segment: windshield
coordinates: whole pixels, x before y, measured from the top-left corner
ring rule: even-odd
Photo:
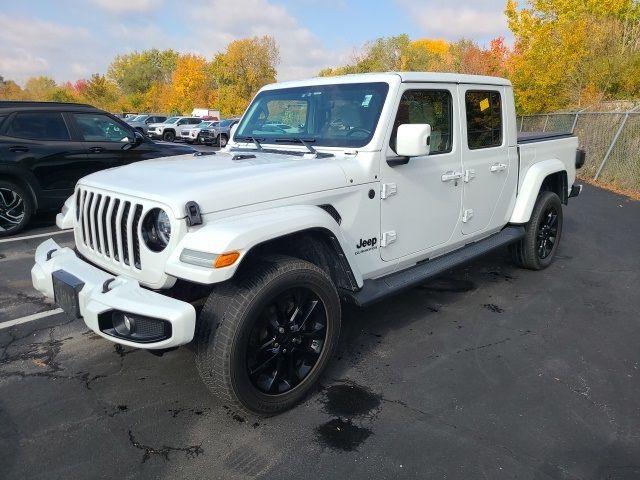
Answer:
[[[180,117],[171,117],[167,119],[162,123],[170,124],[173,124],[177,122],[178,121]]]
[[[131,117],[127,119],[127,121],[132,122],[138,122],[143,121],[146,119],[147,115],[139,115],[137,116]]]
[[[266,143],[284,143],[299,144],[301,139],[306,142],[311,142],[316,146],[361,147],[369,143],[375,130],[389,88],[387,83],[360,83],[354,84],[321,85],[261,91],[257,96],[243,117],[233,139],[240,141],[251,141],[251,137]]]
[[[212,126],[212,122],[208,121],[203,121],[196,125],[197,128],[204,128]]]
[[[219,123],[219,126],[222,127],[227,127],[231,125],[234,121],[237,121],[234,119],[227,119],[229,120],[224,120]]]

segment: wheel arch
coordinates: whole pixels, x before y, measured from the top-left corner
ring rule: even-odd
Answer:
[[[355,260],[347,248],[348,243],[339,224],[339,217],[335,217],[327,206],[305,205],[294,205],[263,210],[212,221],[189,233],[183,238],[170,257],[166,267],[166,273],[187,280],[191,280],[204,284],[215,284],[231,279],[238,271],[247,267],[255,257],[264,254],[282,254],[306,260],[325,270],[331,277],[337,287],[352,290],[358,290],[363,284],[362,276],[355,265]],[[194,268],[180,260],[181,252],[185,249],[219,255],[223,253],[235,251],[240,252],[240,260],[232,266],[216,269],[198,267]]]
[[[551,191],[557,194],[563,204],[567,204],[568,194],[568,177],[565,165],[559,159],[550,159],[534,164],[528,169],[522,182],[509,223],[518,224],[528,223],[537,198],[541,191]]]
[[[237,274],[251,265],[253,259],[272,254],[286,255],[305,260],[317,266],[329,274],[337,288],[352,291],[357,291],[359,287],[352,268],[347,259],[343,249],[334,233],[324,227],[316,227],[297,231],[268,240],[253,246],[246,254],[238,267]]]

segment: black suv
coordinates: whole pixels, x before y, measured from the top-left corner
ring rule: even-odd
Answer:
[[[189,146],[158,144],[140,134],[125,122],[106,112],[89,105],[68,103],[42,102],[0,101],[0,237],[16,233],[26,225],[34,211],[58,210],[73,192],[76,182],[81,178],[96,171],[147,159],[196,152]]]

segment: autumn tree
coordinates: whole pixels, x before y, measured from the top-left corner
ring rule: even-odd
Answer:
[[[15,81],[11,80],[6,80],[0,75],[0,100],[18,100],[22,99],[24,94],[23,90]]]
[[[109,110],[119,110],[119,100],[117,92],[117,88],[115,84],[109,80],[103,75],[97,74],[93,74],[86,82],[86,84],[83,95],[83,99],[96,106]]]
[[[164,111],[187,113],[196,106],[209,107],[212,93],[215,87],[215,81],[212,72],[212,66],[205,58],[197,55],[183,55],[178,58],[170,87],[163,92],[167,96]]]
[[[222,112],[226,115],[237,115],[242,113],[252,98],[262,86],[276,81],[276,68],[280,60],[279,51],[274,39],[269,36],[262,36],[233,41],[227,47],[226,51],[217,54],[214,58],[212,66],[212,72],[215,83],[218,87],[218,104]]]
[[[515,37],[515,52],[509,62],[519,111],[526,113],[554,110],[570,107],[581,107],[607,99],[615,98],[634,97],[640,94],[637,79],[640,75],[640,3],[636,0],[529,0],[525,8],[520,8],[516,0],[509,0],[506,9],[509,25]]]

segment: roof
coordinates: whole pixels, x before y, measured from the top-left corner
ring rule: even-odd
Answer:
[[[328,77],[317,77],[305,80],[283,82],[269,85],[263,88],[268,89],[273,89],[287,87],[299,87],[309,85],[319,85],[349,83],[368,82],[409,83],[440,83],[469,84],[511,86],[511,82],[503,78],[497,77],[452,73],[430,72],[373,72],[369,73],[352,74]]]
[[[10,109],[14,110],[23,109],[37,109],[58,110],[79,109],[84,110],[88,109],[95,110],[100,110],[96,107],[86,104],[67,102],[48,102],[26,101],[0,101],[0,110],[5,109]]]

